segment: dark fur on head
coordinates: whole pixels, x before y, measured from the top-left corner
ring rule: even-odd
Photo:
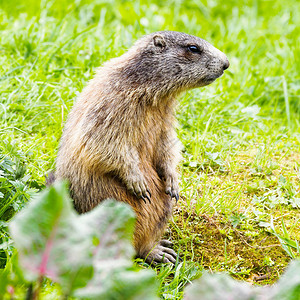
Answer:
[[[148,35],[139,40],[125,55],[126,64],[122,70],[124,82],[126,82],[130,85],[138,85],[140,89],[145,88],[146,93],[149,92],[151,99],[155,95],[154,99],[160,98],[169,95],[175,94],[188,89],[199,87],[209,84],[222,75],[224,70],[229,66],[228,60],[224,54],[204,40],[200,38],[183,33],[167,31],[163,31]],[[192,52],[189,46],[194,46],[198,51]]]

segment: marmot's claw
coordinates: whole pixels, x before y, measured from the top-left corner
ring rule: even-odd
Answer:
[[[169,189],[166,190],[166,194],[170,195],[171,199],[174,198],[176,199],[176,203],[178,202],[179,198],[179,193],[175,191],[171,191],[170,187]]]
[[[147,203],[145,198],[142,194],[140,197],[144,202],[146,204]],[[146,197],[149,199],[147,195]]]
[[[149,196],[148,197],[147,193],[145,193],[139,196],[135,193],[134,194],[137,198],[141,198],[144,202],[146,205],[147,203],[146,198],[151,205],[151,200]]]
[[[151,204],[150,196],[149,198],[147,194],[144,196],[147,200],[148,198],[149,203]]]
[[[167,194],[171,196],[171,199],[172,197],[171,188],[169,188],[164,192]]]
[[[174,245],[173,244],[171,241],[164,239],[162,240],[158,243],[162,246],[170,248]]]
[[[150,199],[151,195],[150,191],[147,189],[146,184],[143,179],[139,179],[138,181],[135,177],[135,180],[129,180],[128,184],[127,182],[127,187],[128,191],[134,195],[137,199],[141,199],[146,203],[147,203],[146,199],[151,203]],[[150,197],[147,195],[147,191],[149,193]]]
[[[151,202],[151,200],[146,193],[142,194],[143,195],[139,195],[134,191],[132,191],[133,195],[137,198],[139,199],[139,198],[143,200],[146,205],[147,203],[146,198],[150,204]]]
[[[148,191],[149,197],[150,199],[151,197],[151,193],[149,189],[146,189],[147,193]]]

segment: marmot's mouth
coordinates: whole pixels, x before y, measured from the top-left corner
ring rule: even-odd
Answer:
[[[222,76],[224,72],[222,70],[222,72],[218,74],[214,74],[214,76],[207,76],[204,80],[205,82],[210,83],[214,81],[218,78]]]
[[[209,77],[205,78],[204,82],[206,83],[204,84],[209,84],[216,80],[219,76],[214,76],[216,77]]]
[[[219,77],[209,77],[205,79],[205,82],[210,83],[214,81],[214,80],[218,78]]]
[[[199,80],[194,87],[199,87],[208,85],[215,81],[216,79],[222,76],[224,72],[222,70],[220,73],[216,73],[210,74],[206,76],[201,78],[201,80],[199,77]]]

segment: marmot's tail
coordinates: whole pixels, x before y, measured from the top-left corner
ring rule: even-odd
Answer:
[[[45,178],[46,186],[48,187],[52,185],[53,185],[54,181],[55,183],[55,178],[54,171],[51,171],[51,172],[46,175],[45,174]]]

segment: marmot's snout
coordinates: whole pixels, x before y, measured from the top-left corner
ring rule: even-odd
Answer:
[[[229,68],[230,64],[228,59],[227,56],[223,66],[223,70],[225,70]]]
[[[212,45],[206,41],[202,40],[205,45],[205,48],[206,52],[210,58],[210,60],[217,63],[218,64],[218,68],[222,69],[223,71],[227,69],[228,69],[229,65],[230,65],[229,61],[227,57],[223,52],[216,48]]]
[[[205,66],[205,71],[203,71],[201,66],[200,64],[200,69],[199,74],[201,74],[201,78],[199,82],[198,81],[198,86],[202,86],[207,85],[211,83],[223,75],[225,70],[229,68],[230,63],[227,57],[224,53],[210,45],[209,53],[211,54],[207,56],[207,60]]]

